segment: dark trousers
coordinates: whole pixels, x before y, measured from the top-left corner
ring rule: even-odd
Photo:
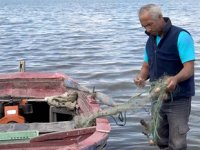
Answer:
[[[166,150],[186,150],[187,148],[187,141],[186,139],[187,133],[189,130],[188,122],[191,109],[191,97],[189,98],[185,98],[170,100],[163,102],[163,103],[160,110],[160,116],[161,116],[159,128],[157,130],[160,138],[158,139],[157,144],[161,149],[166,148],[168,149]]]

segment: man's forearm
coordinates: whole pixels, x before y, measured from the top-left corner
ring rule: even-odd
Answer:
[[[147,80],[149,76],[149,65],[145,62],[144,62],[140,71],[140,74],[139,74],[142,79]]]
[[[184,67],[183,68],[175,77],[178,83],[186,80],[190,78],[194,73],[194,61],[191,61],[184,63]]]

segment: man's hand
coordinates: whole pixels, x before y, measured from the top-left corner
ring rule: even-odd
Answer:
[[[149,74],[149,66],[147,62],[143,62],[143,64],[139,74],[138,74],[134,80],[133,80],[136,85],[137,86],[141,88],[145,86],[145,82],[148,78]]]
[[[170,92],[174,91],[177,85],[177,84],[190,78],[194,73],[194,61],[191,61],[187,62],[183,64],[183,68],[179,73],[174,76],[170,76],[167,80],[167,91]]]
[[[134,80],[134,82],[136,85],[137,86],[141,88],[145,86],[145,80],[138,75]]]
[[[178,83],[178,81],[175,76],[172,76],[168,78],[167,81],[167,89],[166,87],[167,92],[171,92],[175,90]]]

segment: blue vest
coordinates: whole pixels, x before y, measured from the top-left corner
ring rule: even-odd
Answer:
[[[148,59],[149,69],[150,81],[154,81],[161,77],[165,75],[172,76],[176,75],[183,67],[183,65],[180,59],[178,51],[177,46],[178,37],[180,32],[185,30],[178,27],[172,25],[170,20],[168,18],[166,24],[163,30],[163,36],[158,45],[156,43],[156,37],[151,35],[149,35],[149,39],[148,39],[146,44],[146,48]],[[194,96],[195,92],[194,85],[194,74],[193,76],[186,80],[178,84],[176,90],[172,93],[174,98],[175,97],[177,98],[182,97],[187,97]]]

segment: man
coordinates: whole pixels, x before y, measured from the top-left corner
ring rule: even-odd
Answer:
[[[144,61],[141,68],[139,75],[134,79],[134,83],[139,87],[144,86],[145,80],[149,79],[151,82],[156,80],[166,75],[169,76],[167,84],[167,91],[165,92],[171,93],[169,98],[163,102],[159,113],[162,119],[160,119],[160,124],[157,130],[159,135],[159,140],[155,141],[159,148],[163,149],[174,150],[183,150],[187,149],[187,145],[186,136],[189,129],[188,124],[191,107],[191,97],[195,95],[194,82],[194,62],[195,58],[194,47],[194,43],[192,38],[189,32],[179,27],[172,25],[169,18],[163,17],[160,6],[153,4],[149,4],[140,8],[138,14],[140,22],[146,33],[149,37],[146,43],[145,51],[144,56]]]

